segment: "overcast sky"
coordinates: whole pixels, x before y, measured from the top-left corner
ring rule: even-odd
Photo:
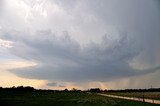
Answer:
[[[11,86],[28,85],[40,88],[61,89],[74,87],[80,89],[87,89],[91,87],[99,87],[103,89],[143,88],[160,87],[160,7],[160,2],[157,0],[1,0],[0,3],[0,76],[0,86],[6,87]]]

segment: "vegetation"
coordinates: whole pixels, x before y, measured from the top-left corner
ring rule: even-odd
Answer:
[[[132,89],[118,90],[106,90],[102,91],[103,93],[112,94],[110,95],[124,96],[129,97],[144,98],[153,99],[160,100],[160,88],[152,88],[148,89]]]
[[[160,92],[160,88],[150,88],[148,89],[131,89],[117,90],[103,90],[105,91],[101,90],[104,92]]]
[[[107,92],[107,94],[115,95],[120,96],[132,97],[141,98],[146,98],[151,99],[160,100],[160,92]]]
[[[21,86],[21,87],[4,88],[0,88],[0,106],[34,106],[32,105],[37,106],[136,106],[154,106],[156,105],[152,104],[140,102],[131,101],[127,100],[111,98],[98,95],[95,93],[89,93],[85,91],[75,90],[77,89],[70,90],[70,91],[66,89],[61,91],[55,90],[37,90],[31,87],[25,87]]]

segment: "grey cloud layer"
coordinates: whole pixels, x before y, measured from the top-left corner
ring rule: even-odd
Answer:
[[[50,82],[52,83],[47,83],[47,86],[60,87],[66,87],[64,83]]]
[[[10,40],[15,42],[13,46],[10,51],[17,56],[32,61],[36,61],[39,65],[22,69],[18,69],[10,71],[22,77],[37,79],[42,79],[54,81],[66,81],[70,82],[89,81],[105,81],[110,80],[116,78],[126,77],[140,74],[144,74],[150,72],[156,71],[158,69],[154,69],[146,71],[140,72],[129,65],[129,62],[142,51],[140,47],[136,44],[135,39],[131,39],[126,35],[124,33],[117,38],[112,40],[112,42],[108,41],[111,40],[107,35],[103,36],[103,39],[101,43],[96,43],[92,42],[84,47],[82,47],[65,32],[63,36],[59,37],[56,36],[49,31],[39,31],[34,34],[33,37],[28,37],[24,39],[19,35],[5,35],[1,38]]]
[[[61,0],[50,1],[48,0],[45,5],[41,6],[44,7],[38,11],[33,8],[28,8],[30,13],[26,19],[22,19],[23,15],[19,17],[17,12],[13,8],[13,11],[4,8],[0,18],[0,23],[2,27],[0,30],[0,38],[14,42],[13,47],[9,49],[10,53],[27,60],[36,62],[37,66],[14,70],[10,70],[17,75],[25,78],[42,79],[53,81],[83,82],[88,81],[104,81],[131,76],[141,75],[149,73],[153,73],[159,69],[160,63],[160,24],[160,12],[159,14],[160,6],[156,3],[159,1],[143,0],[125,0],[119,1],[111,0],[113,1],[105,0],[77,0],[68,2]],[[39,5],[25,0],[25,4],[27,2],[28,7],[40,7]],[[47,15],[46,17],[40,12],[44,9]],[[63,30],[67,30],[61,34],[57,33],[57,31],[61,33]],[[106,33],[108,35],[101,36]],[[87,42],[83,46],[83,42]],[[48,84],[53,86],[54,84]]]

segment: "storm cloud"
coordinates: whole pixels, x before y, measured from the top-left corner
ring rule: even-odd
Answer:
[[[4,35],[4,39],[9,39],[14,42],[13,46],[10,50],[10,52],[19,57],[26,59],[30,61],[34,61],[38,64],[36,66],[20,69],[10,71],[22,77],[37,79],[42,79],[49,80],[74,82],[85,81],[104,81],[114,79],[114,78],[125,77],[136,75],[143,74],[156,71],[157,69],[153,69],[137,70],[128,63],[130,62],[143,51],[142,47],[136,44],[135,39],[129,39],[127,35],[124,34],[117,38],[112,40],[112,42],[109,42],[108,36],[104,34],[102,42],[98,43],[93,43],[95,42],[90,43],[84,47],[81,47],[79,43],[72,39],[71,39],[69,35],[65,32],[63,36],[57,37],[50,32],[46,31],[40,31],[35,33],[36,38],[31,38],[29,37],[24,39],[20,37],[14,37],[17,35],[10,36]]]
[[[97,81],[105,82],[123,78],[141,76],[154,73],[160,70],[160,34],[160,12],[159,14],[160,6],[156,0],[151,1],[149,0],[124,0],[120,1],[98,0],[91,1],[91,0],[78,0],[67,2],[63,0],[34,1],[34,2],[25,0],[14,2],[12,5],[7,2],[8,0],[4,4],[0,20],[0,39],[4,42],[12,42],[7,50],[11,54],[23,59],[36,63],[35,66],[18,69],[14,69],[9,71],[19,76],[24,78],[45,80],[49,81],[48,86],[57,86],[57,82],[70,82],[77,83]],[[18,5],[18,3],[24,4],[25,9]],[[22,10],[18,12],[19,8]],[[20,7],[15,7],[17,5]]]

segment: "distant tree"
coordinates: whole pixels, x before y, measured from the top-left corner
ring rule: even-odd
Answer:
[[[71,92],[72,91],[77,91],[77,89],[76,88],[72,88]]]
[[[21,86],[17,86],[19,87],[15,88],[16,90],[21,91],[31,91],[36,90],[32,87],[28,86],[25,87]]]
[[[70,91],[67,89],[62,90],[65,92],[66,92]]]
[[[32,87],[28,86],[24,88],[26,89],[24,90],[31,91],[36,90]]]
[[[25,88],[23,86],[19,86],[15,89],[19,90],[23,90]]]
[[[69,91],[74,92],[80,92],[82,91],[75,88],[73,88]]]
[[[14,89],[17,87],[14,86],[10,88]]]
[[[104,90],[103,91],[103,92],[107,92],[109,90],[106,89]]]
[[[97,93],[101,92],[100,88],[91,88],[89,91],[93,93]]]

